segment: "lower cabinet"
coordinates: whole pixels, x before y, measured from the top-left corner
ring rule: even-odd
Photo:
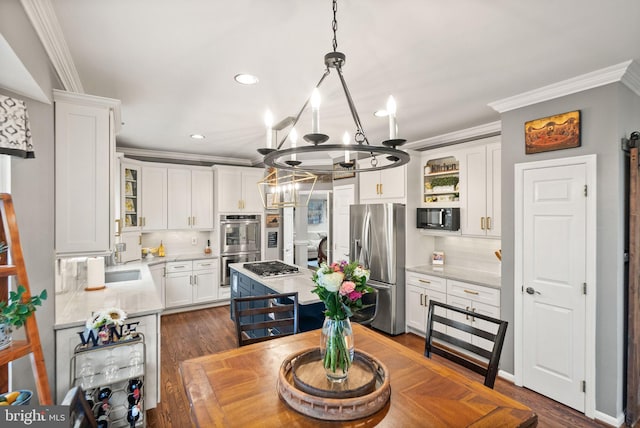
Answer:
[[[430,300],[446,303],[447,298],[446,291],[446,279],[412,272],[407,272],[406,279],[406,323],[407,331],[412,331],[423,335],[426,334],[426,326],[429,304]]]
[[[444,303],[496,318],[500,318],[500,290],[493,288],[440,277],[406,271],[406,331],[426,336],[429,301],[432,300]],[[469,325],[481,325],[485,322],[471,317],[467,319],[464,315],[450,314],[455,319]],[[484,340],[478,340],[474,339],[474,343],[482,347]],[[462,335],[457,331],[451,330],[452,335]],[[486,341],[487,347],[490,342]]]
[[[149,268],[156,290],[161,298],[162,305],[165,306],[165,286],[166,270],[165,263],[159,263],[161,264],[150,265]]]
[[[175,262],[166,263],[165,294],[165,307],[168,309],[188,305],[205,303],[218,300],[218,270],[216,261],[212,260],[193,260],[195,261]]]

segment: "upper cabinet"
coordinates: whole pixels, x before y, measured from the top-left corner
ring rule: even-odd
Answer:
[[[489,138],[485,144],[471,146],[464,150],[460,174],[461,231],[463,235],[468,235],[494,237],[501,237],[501,144],[497,138]]]
[[[208,230],[213,229],[213,170],[206,168],[167,168],[168,208],[168,215],[167,220],[169,229],[203,229]]]
[[[144,163],[125,159],[121,161],[120,188],[121,200],[120,204],[121,210],[119,218],[125,220],[121,226],[123,232],[144,230],[146,231],[167,229],[167,167],[148,166]]]
[[[260,168],[225,166],[215,166],[214,168],[216,175],[216,191],[217,213],[261,213],[263,210],[262,199],[259,192],[258,182],[264,178],[264,170]]]
[[[383,170],[359,173],[359,198],[361,204],[370,203],[406,203],[406,166],[402,166],[394,168]],[[358,160],[359,167],[370,167],[371,163],[371,158]],[[381,166],[392,162],[377,155],[377,160]]]
[[[109,251],[113,246],[115,216],[114,201],[116,176],[115,147],[115,135],[120,123],[120,104],[119,100],[54,90],[55,115],[55,251],[59,254],[88,253],[100,253]]]
[[[140,207],[141,197],[141,185],[140,181],[141,177],[141,168],[137,165],[131,164],[123,161],[120,167],[121,171],[120,180],[121,208],[122,212],[119,219],[124,219],[124,224],[120,225],[123,232],[138,230],[142,224],[141,205]]]

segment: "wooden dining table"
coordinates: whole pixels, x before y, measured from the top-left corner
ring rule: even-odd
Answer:
[[[276,386],[281,364],[290,355],[306,348],[319,346],[320,329],[200,357],[181,362],[180,369],[183,385],[190,403],[192,420],[198,427],[266,427],[287,426],[291,427],[322,426],[369,427],[533,427],[537,425],[537,416],[530,408],[406,347],[371,329],[353,324],[356,348],[372,355],[387,367],[391,388],[391,397],[384,407],[371,416],[356,420],[339,422],[316,419],[297,412],[279,397]]]

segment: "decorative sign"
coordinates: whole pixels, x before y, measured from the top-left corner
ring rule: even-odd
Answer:
[[[581,145],[580,134],[580,110],[574,111],[525,122],[525,153],[530,154],[549,151],[578,147]]]
[[[136,322],[126,323],[120,326],[114,325],[111,326],[106,329],[88,329],[78,332],[82,345],[86,347],[93,347],[105,345],[123,340],[127,340],[138,335],[137,334],[136,329],[140,322]]]
[[[333,166],[333,179],[335,180],[342,179],[351,178],[355,177],[355,172],[353,168],[346,168],[342,167],[339,163],[335,163]]]
[[[434,251],[432,254],[432,264],[435,265],[444,265],[445,254],[441,251]]]

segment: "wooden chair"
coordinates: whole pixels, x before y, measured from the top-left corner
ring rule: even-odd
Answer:
[[[484,376],[484,385],[493,389],[498,370],[498,366],[508,323],[504,321],[474,312],[431,300],[429,306],[427,325],[427,331],[424,355],[430,358],[431,352],[455,362]],[[434,327],[435,322],[441,325]],[[484,322],[476,322],[480,319]],[[480,346],[479,342],[485,342]]]
[[[298,292],[275,294],[234,298],[233,303],[238,344],[239,347],[255,343],[295,334],[299,329]]]
[[[352,322],[358,323],[362,325],[370,325],[374,320],[377,314],[378,303],[379,295],[378,291],[374,289],[373,292],[366,293],[361,297],[364,308],[353,312],[353,314],[350,318]]]

